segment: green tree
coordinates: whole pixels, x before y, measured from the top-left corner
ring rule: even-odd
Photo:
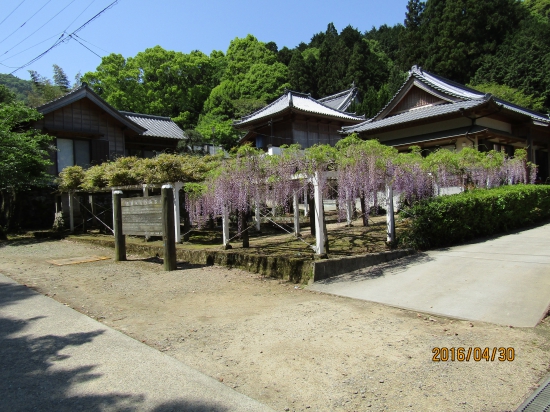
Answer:
[[[117,109],[170,117],[185,129],[193,128],[197,123],[205,101],[213,88],[219,81],[221,71],[224,71],[223,53],[213,52],[210,57],[199,51],[194,51],[188,54],[166,50],[158,45],[127,59],[118,54],[112,54],[103,58],[95,72],[86,73],[81,79],[86,82],[103,98]]]
[[[18,193],[29,188],[44,186],[52,182],[52,177],[48,173],[48,168],[52,163],[49,161],[52,137],[41,133],[34,129],[28,127],[29,123],[40,119],[42,115],[38,112],[20,103],[13,102],[13,98],[8,97],[7,101],[0,103],[0,195],[1,199],[0,216],[0,237],[6,231],[12,230],[13,224],[13,213],[15,209]]]
[[[10,74],[0,74],[0,85],[6,86],[11,92],[15,93],[16,100],[26,103],[28,102],[28,93],[32,91],[32,81],[20,79]]]
[[[37,107],[62,96],[67,92],[67,90],[54,83],[49,78],[42,76],[34,70],[28,70],[32,81],[32,89],[28,94],[28,102],[31,107]],[[54,74],[55,72],[55,67],[60,69],[58,65],[54,65]]]
[[[404,23],[404,29],[399,34],[398,43],[399,41],[399,63],[403,69],[409,69],[412,65],[422,63],[424,54],[423,35],[422,31],[423,13],[426,6],[425,1],[415,0],[408,0],[406,16]]]
[[[470,87],[486,93],[490,93],[496,97],[523,107],[526,107],[539,112],[545,110],[544,103],[544,97],[535,97],[531,95],[527,95],[519,90],[505,85],[501,85],[494,83],[482,83],[475,85],[467,85]]]
[[[499,46],[495,54],[485,56],[481,65],[472,80],[474,86],[487,83],[505,85],[519,91],[535,100],[542,98],[545,112],[550,110],[550,79],[548,75],[550,71],[550,44],[548,40],[550,36],[550,24],[534,16],[530,16],[521,22],[519,30],[509,35],[503,44]]]
[[[421,30],[423,34],[423,66],[427,69],[461,83],[467,83],[481,65],[485,56],[494,54],[499,45],[503,43],[507,35],[515,30],[521,20],[525,15],[525,9],[518,0],[488,0],[484,1],[472,0],[428,0],[425,9],[421,15]]]
[[[290,88],[293,90],[306,93],[311,93],[313,88],[311,83],[312,77],[312,73],[310,73],[302,52],[296,49],[293,52],[288,68]]]
[[[71,86],[67,76],[62,68],[56,64],[54,64],[53,67],[54,74],[53,81],[54,85],[58,87],[63,93],[67,93],[70,90]]]

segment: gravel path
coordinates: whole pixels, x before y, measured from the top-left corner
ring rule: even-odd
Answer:
[[[278,410],[355,411],[501,411],[514,410],[548,371],[550,358],[550,326],[545,322],[534,328],[512,328],[433,317],[377,304],[297,289],[295,285],[262,278],[246,272],[217,267],[183,265],[175,272],[164,272],[159,261],[132,256],[130,261],[117,263],[111,260],[65,266],[53,266],[47,260],[96,255],[113,256],[113,251],[65,241],[20,241],[0,245],[0,272],[176,358],[233,388]],[[515,361],[432,362],[433,347],[511,347],[515,349]]]

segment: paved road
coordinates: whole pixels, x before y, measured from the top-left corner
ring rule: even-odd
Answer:
[[[333,294],[377,302],[421,312],[519,327],[534,327],[546,313],[550,304],[550,224],[543,226],[476,243],[429,252],[332,278],[313,284],[310,289]]]
[[[36,411],[153,411],[157,412],[182,411],[270,411],[271,409],[229,388],[217,381],[154,349],[87,317],[47,297],[40,295],[0,274],[0,411]]]

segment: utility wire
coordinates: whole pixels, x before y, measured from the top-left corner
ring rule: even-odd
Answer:
[[[77,38],[89,44],[94,47],[99,49],[107,53],[111,53],[109,51],[102,48],[82,38],[82,37],[75,34],[73,35],[77,37]]]
[[[119,1],[117,0],[113,2],[98,13],[79,27],[74,31],[64,38],[65,33],[61,34],[57,41],[48,49],[27,63],[21,66],[9,74],[13,74],[19,70],[30,65],[38,60],[54,48],[67,41],[74,35],[78,32],[84,28],[90,23],[97,18],[106,11],[114,6]]]
[[[2,54],[2,56],[6,54],[13,49],[33,35],[47,24],[56,17],[62,12],[76,0],[73,0],[68,4],[56,14],[47,21],[41,26],[33,32],[18,43]]]
[[[21,3],[0,22],[0,25],[16,11],[26,0],[23,0]]]
[[[49,0],[38,10],[29,18],[21,25],[10,34],[2,40],[1,39],[0,44],[10,37],[20,29],[37,14],[48,4],[53,0]]]
[[[76,38],[76,35],[70,35],[69,37],[73,39],[92,53],[96,55],[96,56],[101,58],[102,57],[88,47],[81,42],[80,42],[78,38]]]
[[[37,46],[50,40],[55,37],[57,37],[64,33],[58,33],[42,41],[19,52],[8,57],[1,61],[0,60],[0,64],[5,61],[9,60],[18,55]],[[17,67],[12,67],[15,68]]]
[[[86,8],[79,14],[78,15],[65,29],[64,32],[66,32],[71,25],[89,8],[96,0],[92,0]]]

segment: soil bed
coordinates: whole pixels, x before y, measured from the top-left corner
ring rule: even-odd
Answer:
[[[550,359],[549,342],[550,328],[546,321],[535,328],[520,329],[434,317],[366,302],[315,293],[286,282],[263,278],[244,271],[213,266],[181,265],[177,271],[165,272],[157,258],[130,256],[130,261],[117,263],[111,260],[56,267],[45,260],[92,255],[113,256],[113,251],[63,240],[21,239],[0,244],[0,272],[32,288],[174,357],[233,388],[278,410],[353,411],[513,411],[547,372]],[[496,347],[515,348],[515,360],[511,362],[432,362],[432,348],[437,347]]]

